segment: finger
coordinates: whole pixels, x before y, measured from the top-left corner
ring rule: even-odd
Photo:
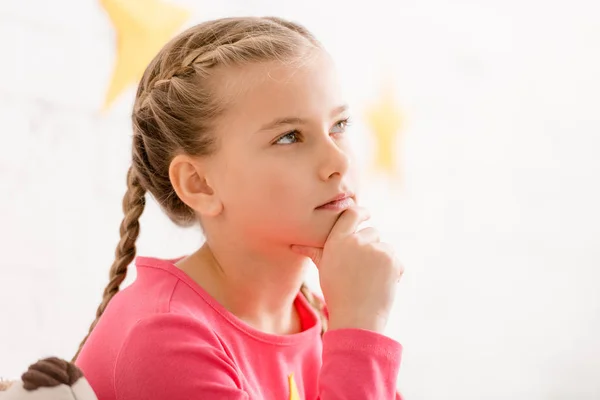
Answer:
[[[373,247],[378,249],[383,252],[387,253],[392,260],[397,274],[398,282],[404,273],[404,265],[402,264],[397,256],[396,248],[392,244],[381,242],[372,244]]]
[[[320,248],[305,246],[296,245],[292,245],[291,248],[292,251],[298,254],[311,258],[314,264],[318,266],[322,257],[323,250]]]
[[[373,243],[380,242],[380,235],[378,230],[372,227],[368,227],[362,229],[355,233],[355,234],[360,241],[366,243]]]
[[[345,210],[340,216],[337,220],[332,229],[329,235],[329,238],[339,236],[344,236],[349,235],[355,233],[359,225],[370,218],[370,215],[367,209],[362,207],[352,207]]]
[[[394,257],[396,253],[396,248],[392,244],[385,242],[379,242],[374,245],[376,248],[384,252],[389,254],[392,257]]]

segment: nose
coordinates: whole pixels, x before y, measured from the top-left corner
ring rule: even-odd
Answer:
[[[342,146],[327,134],[326,140],[322,141],[320,154],[319,155],[319,176],[322,181],[327,181],[335,177],[342,178],[348,171],[350,166],[351,160],[349,152]]]

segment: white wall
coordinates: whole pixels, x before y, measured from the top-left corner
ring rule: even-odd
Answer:
[[[369,177],[367,200],[374,210],[374,221],[398,248],[406,268],[389,333],[403,343],[405,350],[399,386],[408,399],[465,399],[582,400],[600,398],[600,81],[600,7],[596,1],[487,0],[478,2],[429,0],[388,3],[381,0],[353,4],[343,0],[287,2],[273,0],[208,2],[176,1],[194,12],[189,24],[225,15],[279,15],[303,22],[323,40],[338,61],[357,111],[375,100],[383,71],[392,71],[405,122],[398,151],[403,176],[401,184],[391,184],[383,177]],[[0,376],[15,378],[37,359],[48,354],[70,359],[91,321],[105,285],[118,235],[130,142],[129,112],[134,88],[121,97],[107,114],[99,113],[115,56],[113,27],[97,1],[56,0],[52,2],[4,0],[0,3]],[[176,230],[151,202],[142,220],[139,254],[169,257],[192,251],[200,238],[198,232]],[[368,131],[358,112],[353,130],[369,149]]]

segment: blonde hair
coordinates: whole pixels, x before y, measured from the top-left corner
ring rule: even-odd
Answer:
[[[110,272],[109,281],[94,319],[73,360],[75,360],[110,301],[118,291],[136,254],[136,241],[140,230],[139,219],[144,209],[146,192],[150,192],[170,219],[179,226],[190,226],[198,221],[193,210],[181,201],[174,191],[169,178],[169,165],[176,154],[184,153],[194,156],[205,156],[217,151],[217,139],[209,134],[211,125],[227,106],[217,98],[210,80],[217,67],[238,66],[254,62],[299,60],[308,48],[322,47],[311,33],[301,25],[275,17],[248,17],[244,18],[226,18],[205,22],[191,28],[177,36],[166,45],[149,64],[138,87],[132,116],[133,130],[132,164],[127,173],[127,190],[123,199],[124,217],[120,227],[120,240]],[[313,307],[320,313],[324,333],[326,329],[326,320],[323,303],[303,284],[301,291]]]

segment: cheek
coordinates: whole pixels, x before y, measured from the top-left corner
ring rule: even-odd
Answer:
[[[359,192],[360,188],[360,180],[361,176],[360,165],[358,164],[359,160],[356,156],[355,149],[347,144],[344,149],[344,150],[348,157],[350,162],[349,168],[347,174],[346,179],[348,183],[355,192]]]
[[[302,184],[296,171],[290,171],[286,168],[282,166],[281,168],[266,168],[258,171],[255,177],[256,181],[254,186],[255,190],[254,196],[267,204],[281,204],[283,201],[289,204],[298,197],[299,191],[302,190]]]
[[[298,198],[299,195],[308,190],[304,174],[296,168],[292,168],[287,164],[278,159],[271,159],[263,156],[258,160],[258,156],[253,159],[240,160],[234,165],[230,165],[227,175],[229,199],[235,202],[244,202],[250,206],[259,206],[266,205],[273,206],[284,202],[289,203]]]

